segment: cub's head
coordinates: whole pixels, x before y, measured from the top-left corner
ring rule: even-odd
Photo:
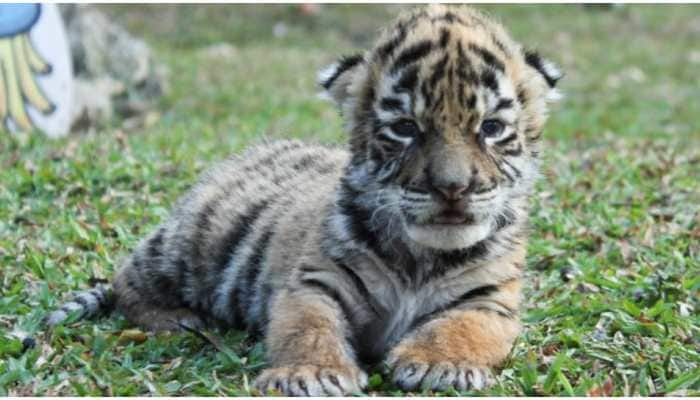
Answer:
[[[365,54],[346,57],[320,73],[320,83],[341,110],[351,137],[352,160],[345,183],[367,208],[378,210],[369,223],[384,224],[400,221],[403,233],[413,242],[430,248],[455,249],[468,247],[525,217],[526,199],[537,176],[538,141],[547,115],[547,102],[556,97],[554,86],[561,75],[555,66],[512,40],[501,26],[480,13],[468,8],[433,5],[404,15],[384,33],[373,49]]]

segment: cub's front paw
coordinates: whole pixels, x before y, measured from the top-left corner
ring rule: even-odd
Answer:
[[[457,363],[449,361],[432,362],[409,357],[392,357],[387,362],[393,373],[392,380],[397,386],[406,391],[418,390],[445,390],[451,387],[461,391],[466,390],[480,390],[491,386],[494,382],[489,368],[476,367],[467,362],[461,362]]]
[[[342,368],[320,367],[312,365],[301,365],[303,366],[274,368],[265,370],[255,379],[254,386],[264,394],[268,392],[275,391],[287,396],[341,396],[358,393],[367,385],[367,374],[356,368]]]

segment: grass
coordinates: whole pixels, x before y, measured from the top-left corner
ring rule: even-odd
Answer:
[[[333,108],[315,97],[314,71],[343,53],[363,48],[400,6],[326,6],[318,18],[301,18],[293,6],[111,6],[102,8],[150,43],[170,70],[172,89],[160,105],[161,117],[152,127],[124,133],[118,120],[95,133],[51,141],[39,135],[0,135],[0,395],[249,395],[249,383],[264,364],[264,349],[240,332],[146,336],[117,316],[68,325],[46,334],[38,321],[70,291],[111,276],[119,259],[167,214],[170,206],[205,167],[264,135],[268,137],[298,137],[325,142],[342,142],[341,122]],[[700,135],[698,83],[698,6],[627,6],[606,10],[576,6],[520,6],[486,6],[521,40],[561,63],[568,74],[562,84],[568,97],[556,108],[548,125],[545,175],[534,203],[524,318],[525,329],[501,371],[496,385],[484,393],[492,395],[617,395],[700,394],[700,182]],[[401,394],[379,373],[373,374],[369,392],[387,395]],[[223,42],[232,45],[232,57],[219,57],[206,50],[209,45]],[[26,349],[17,334],[34,336],[37,345]],[[282,22],[288,29],[285,37],[274,37],[272,27]]]

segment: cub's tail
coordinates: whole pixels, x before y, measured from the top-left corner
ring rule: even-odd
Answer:
[[[107,284],[99,284],[91,289],[72,293],[71,300],[65,303],[58,309],[49,314],[44,321],[50,327],[60,324],[67,320],[73,322],[84,319],[91,318],[97,315],[109,313],[114,309],[115,299],[111,286]]]

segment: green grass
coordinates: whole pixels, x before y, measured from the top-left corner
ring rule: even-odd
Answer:
[[[209,7],[113,6],[104,8],[138,35],[143,35],[170,70],[172,90],[160,105],[161,119],[150,128],[122,133],[119,120],[96,133],[52,141],[37,135],[0,135],[0,395],[244,395],[264,362],[264,349],[238,332],[210,333],[210,341],[192,334],[142,336],[118,316],[63,326],[47,335],[38,321],[70,291],[88,286],[92,279],[110,278],[120,258],[166,215],[171,205],[205,167],[261,137],[302,137],[323,142],[342,142],[341,122],[333,108],[315,97],[314,72],[340,54],[365,47],[399,6],[326,6],[319,18],[301,18],[293,6],[215,6]],[[547,129],[546,168],[534,206],[524,318],[525,328],[489,395],[583,395],[597,393],[617,395],[700,394],[700,140],[698,78],[699,6],[626,6],[606,11],[575,6],[520,6],[488,6],[520,40],[561,63],[568,75],[561,84],[568,97],[555,109]],[[236,49],[232,58],[216,59],[201,49],[224,41]],[[371,378],[370,392],[388,395],[400,394],[378,373]],[[37,345],[25,350],[15,332],[35,336]],[[286,37],[273,37],[271,28],[280,21],[289,28]]]

